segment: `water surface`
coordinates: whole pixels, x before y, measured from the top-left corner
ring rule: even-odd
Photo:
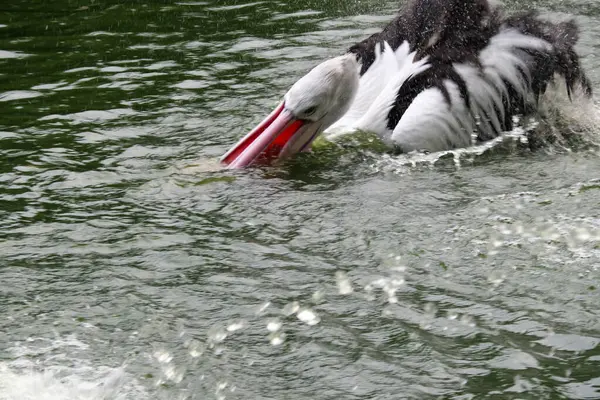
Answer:
[[[178,2],[52,1],[5,0],[0,10],[0,328],[0,400],[53,399],[600,399],[600,156],[593,146],[570,148],[556,145],[531,153],[512,140],[479,156],[474,151],[452,158],[391,156],[360,148],[338,154],[316,153],[277,168],[230,172],[214,169],[215,159],[275,106],[286,89],[311,67],[379,29],[395,13],[396,2],[296,1],[292,2],[182,1]],[[594,0],[566,1],[542,0],[534,3],[506,2],[512,10],[535,6],[554,19],[573,14],[582,27],[579,51],[598,92],[600,88],[600,9]],[[584,142],[594,143],[598,129],[585,123]]]

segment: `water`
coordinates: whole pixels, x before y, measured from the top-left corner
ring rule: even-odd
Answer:
[[[215,159],[270,110],[289,86],[319,60],[338,54],[355,41],[377,30],[395,12],[395,2],[215,2],[87,2],[6,0],[0,11],[0,332],[0,400],[45,399],[505,399],[600,399],[600,201],[600,158],[594,146],[551,146],[531,154],[513,140],[477,155],[478,151],[446,156],[393,157],[360,147],[340,153],[317,152],[282,167],[232,172],[217,169]],[[580,53],[598,92],[599,86],[600,10],[595,1],[540,0],[534,5],[557,18],[573,13],[582,26]],[[583,142],[594,143],[598,129],[587,123]],[[575,119],[590,118],[590,112],[579,112]],[[530,5],[509,1],[513,9]]]

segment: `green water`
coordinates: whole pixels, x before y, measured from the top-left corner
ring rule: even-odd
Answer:
[[[568,151],[555,146],[533,153],[501,145],[502,150],[449,156],[391,156],[360,145],[339,150],[326,148],[275,168],[231,172],[215,169],[215,159],[269,112],[292,83],[315,64],[376,31],[394,14],[396,2],[299,1],[295,2],[180,1],[4,1],[0,7],[0,399],[600,399],[600,157],[593,147]],[[556,18],[574,15],[582,27],[579,50],[596,90],[600,92],[600,9],[595,1],[540,0],[534,3],[506,2],[512,9],[536,7]],[[586,142],[596,142],[597,128],[587,125]]]

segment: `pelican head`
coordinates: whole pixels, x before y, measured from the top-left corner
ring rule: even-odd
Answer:
[[[294,84],[285,95],[283,100],[275,110],[222,157],[221,162],[232,168],[241,168],[259,163],[267,163],[285,158],[302,151],[307,151],[316,137],[345,114],[350,107],[358,89],[359,79],[359,66],[355,56],[350,53],[326,61],[318,65]]]

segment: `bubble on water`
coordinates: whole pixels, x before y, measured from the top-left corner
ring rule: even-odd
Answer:
[[[341,271],[337,271],[335,275],[338,289],[338,293],[342,295],[347,295],[352,293],[353,292],[353,288],[351,283],[350,280],[345,272]]]
[[[191,357],[195,358],[199,357],[203,354],[205,349],[203,345],[199,341],[192,339],[187,342],[187,345],[188,351]]]
[[[286,335],[284,334],[286,333],[281,332],[277,331],[279,332],[272,332],[269,336],[269,340],[270,344],[274,346],[278,346],[282,344],[285,340]]]
[[[320,322],[320,318],[315,312],[308,308],[303,308],[305,309],[300,310],[297,315],[297,318],[308,325],[315,325],[319,323]]]
[[[276,319],[272,320],[267,323],[267,330],[270,332],[276,332],[280,330],[282,326],[282,322]]]
[[[296,301],[289,303],[282,309],[282,314],[286,316],[289,316],[296,313],[300,308],[300,304]]]
[[[242,329],[246,327],[247,324],[246,321],[242,320],[237,320],[239,321],[236,321],[227,326],[226,330],[229,332],[234,332]]]
[[[172,361],[173,357],[168,351],[162,349],[160,350],[155,351],[153,355],[156,360],[161,363],[169,363]]]
[[[456,320],[458,317],[458,313],[457,313],[453,311],[448,311],[447,316],[448,319],[451,320]]]

